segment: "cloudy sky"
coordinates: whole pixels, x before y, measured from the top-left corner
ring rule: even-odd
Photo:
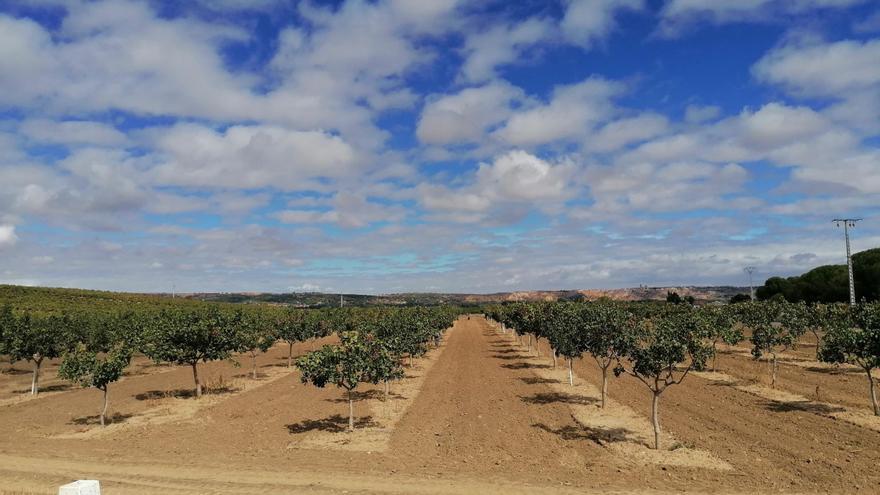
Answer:
[[[140,291],[289,291],[315,290],[378,293],[404,291],[484,292],[509,290],[691,284],[746,284],[743,266],[756,265],[758,278],[798,273],[819,263],[843,262],[843,234],[829,222],[835,216],[864,217],[854,233],[854,250],[880,246],[880,7],[875,0],[533,0],[518,1],[394,0],[324,2],[275,0],[130,1],[6,0],[0,3],[0,282]]]

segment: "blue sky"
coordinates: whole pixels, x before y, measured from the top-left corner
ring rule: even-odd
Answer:
[[[757,266],[757,278],[798,273],[819,263],[842,262],[842,235],[829,221],[838,216],[864,217],[854,233],[855,250],[880,246],[880,5],[868,0],[597,0],[460,2],[455,0],[302,2],[273,0],[156,1],[10,0],[0,4],[0,282],[141,291],[196,291],[464,292],[669,285],[745,284],[744,265]]]

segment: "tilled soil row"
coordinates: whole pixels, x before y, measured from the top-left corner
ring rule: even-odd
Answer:
[[[715,382],[694,376],[665,391],[661,401],[661,424],[686,445],[708,450],[731,464],[740,475],[738,480],[718,481],[722,486],[751,487],[760,491],[832,491],[840,493],[853,493],[863,491],[880,491],[880,475],[876,468],[880,458],[880,433],[826,416],[818,415],[808,409],[767,399],[739,390],[728,384]],[[624,375],[610,381],[609,396],[648,417],[650,413],[650,394],[645,386],[635,378]],[[595,384],[601,384],[601,371],[589,357],[575,361],[574,369],[577,374]],[[538,350],[546,357],[550,352],[549,346],[542,340]]]

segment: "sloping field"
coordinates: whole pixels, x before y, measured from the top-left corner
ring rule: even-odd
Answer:
[[[631,423],[617,424],[615,433],[591,424],[596,399],[591,395],[601,378],[594,362],[575,361],[576,385],[570,392],[545,350],[535,356],[482,318],[459,319],[442,346],[406,372],[412,377],[392,386],[390,401],[400,401],[392,422],[382,423],[381,387],[364,387],[355,410],[360,427],[384,429],[388,446],[374,451],[334,447],[334,441],[318,445],[312,439],[328,435],[338,438],[346,423],[347,406],[338,390],[301,385],[297,373],[284,369],[286,348],[277,347],[259,360],[262,377],[252,380],[245,360],[241,369],[224,362],[207,365],[205,375],[217,391],[198,401],[185,392],[191,385],[190,369],[176,368],[129,376],[111,388],[111,411],[119,416],[107,433],[95,434],[94,416],[100,400],[95,390],[65,389],[35,400],[5,403],[0,409],[0,489],[15,493],[55,493],[58,485],[81,476],[101,479],[107,494],[153,494],[162,489],[174,494],[341,493],[680,493],[880,493],[880,432],[797,408],[788,407],[723,383],[692,376],[663,395],[661,418],[669,447],[705,454],[713,463],[680,465],[657,463],[638,440],[641,421],[647,421],[651,401],[644,385],[631,378],[612,379],[608,391],[616,406],[632,412]],[[9,388],[6,382],[30,377],[2,374],[0,387]],[[294,349],[301,354],[315,345],[306,343]],[[785,373],[810,372],[793,365]]]

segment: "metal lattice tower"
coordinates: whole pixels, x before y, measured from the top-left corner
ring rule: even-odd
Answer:
[[[748,266],[743,269],[748,275],[749,279],[750,294],[750,298],[753,302],[755,299],[755,295],[753,283],[753,273],[757,268],[753,266]]]
[[[856,302],[854,286],[853,269],[851,256],[851,252],[849,232],[849,228],[855,227],[856,222],[863,220],[859,218],[841,218],[832,220],[839,228],[842,224],[844,228],[846,247],[846,256],[848,271],[849,286],[850,304],[854,306]]]

